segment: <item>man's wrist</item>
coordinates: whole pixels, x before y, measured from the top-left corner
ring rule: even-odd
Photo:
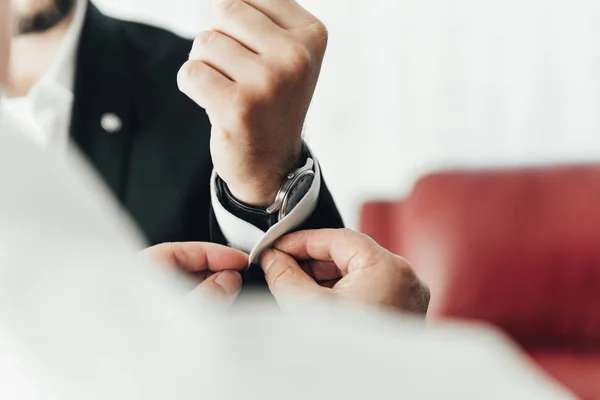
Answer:
[[[265,208],[269,207],[275,200],[278,192],[289,174],[303,165],[307,157],[307,153],[306,147],[301,140],[296,148],[289,156],[281,158],[276,161],[272,161],[264,160],[261,166],[266,168],[266,170],[256,169],[253,174],[252,179],[244,182],[227,182],[230,193],[239,201],[249,206]]]
[[[256,182],[250,182],[242,186],[236,185],[228,186],[229,193],[237,200],[242,203],[252,207],[262,208],[266,208],[274,202],[278,191],[285,176],[285,175],[278,176],[266,179],[260,179]]]
[[[302,141],[299,150],[278,165],[273,164],[271,167],[271,172],[264,177],[258,177],[242,185],[238,184],[227,183],[229,191],[235,199],[242,203],[252,207],[267,208],[275,202],[278,193],[289,174],[304,165],[309,155],[307,148]]]
[[[260,229],[266,231],[272,226],[278,222],[277,213],[270,214],[265,210],[274,203],[277,195],[285,179],[285,175],[275,191],[270,202],[258,206],[244,202],[237,197],[226,183],[217,175],[217,196],[220,202],[226,210],[241,219],[249,222]],[[301,152],[294,165],[289,172],[297,169],[303,166],[307,161],[310,156],[310,153],[307,146],[303,143]]]

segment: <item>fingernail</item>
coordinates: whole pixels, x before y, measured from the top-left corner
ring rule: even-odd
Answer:
[[[238,272],[234,271],[223,271],[218,274],[215,278],[215,282],[221,287],[227,296],[232,296],[236,294],[241,290],[242,280],[241,276]]]

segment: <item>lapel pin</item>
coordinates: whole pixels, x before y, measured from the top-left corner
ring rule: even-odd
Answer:
[[[106,113],[102,115],[100,123],[102,128],[108,133],[112,134],[121,131],[123,124],[121,119],[116,114],[112,113]]]

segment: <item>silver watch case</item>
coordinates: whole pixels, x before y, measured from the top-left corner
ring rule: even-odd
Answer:
[[[278,220],[279,221],[289,214],[309,190],[315,178],[314,161],[310,156],[304,166],[289,174],[278,192],[275,202],[271,206],[267,208],[266,212],[271,215],[279,211]]]

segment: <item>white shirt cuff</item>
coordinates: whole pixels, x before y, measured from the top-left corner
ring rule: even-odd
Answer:
[[[243,251],[250,254],[249,261],[254,264],[263,251],[271,247],[276,240],[299,227],[311,216],[317,207],[321,186],[321,175],[318,161],[310,153],[315,163],[315,178],[311,187],[308,192],[296,207],[284,218],[265,232],[248,222],[237,217],[226,210],[217,197],[217,173],[213,170],[211,181],[211,200],[216,219],[223,234],[229,246]]]

